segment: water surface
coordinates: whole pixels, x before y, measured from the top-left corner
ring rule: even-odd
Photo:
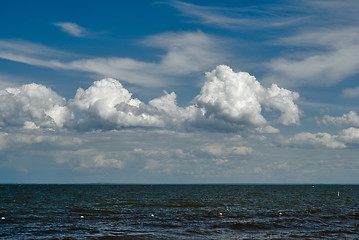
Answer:
[[[304,239],[359,239],[359,185],[0,185],[0,239]]]

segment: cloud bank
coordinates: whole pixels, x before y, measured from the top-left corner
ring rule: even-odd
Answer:
[[[165,92],[164,96],[153,99],[146,104],[133,96],[118,80],[107,78],[95,82],[87,89],[78,89],[74,98],[67,101],[50,89],[44,86],[36,84],[30,84],[24,85],[19,88],[10,88],[0,91],[0,123],[2,127],[21,126],[28,129],[34,128],[71,129],[101,129],[105,130],[132,127],[181,128],[191,129],[200,128],[220,130],[227,130],[260,129],[264,132],[278,132],[271,124],[287,126],[300,123],[298,106],[293,102],[299,98],[299,94],[282,88],[274,84],[267,89],[261,86],[254,76],[244,72],[235,72],[227,66],[221,65],[206,74],[206,80],[200,92],[194,99],[192,104],[186,107],[177,106],[176,96],[175,92],[169,93]],[[268,119],[264,116],[267,111],[275,117]],[[277,116],[271,112],[278,112]]]

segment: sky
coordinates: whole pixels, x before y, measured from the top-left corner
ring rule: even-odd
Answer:
[[[40,1],[13,0],[0,2],[0,111],[0,183],[247,183],[286,183],[359,184],[359,14],[359,6],[356,0],[252,1],[247,0],[209,1],[146,0],[120,1]]]

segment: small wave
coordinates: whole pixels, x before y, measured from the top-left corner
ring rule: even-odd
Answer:
[[[341,229],[337,230],[327,230],[321,231],[318,233],[322,236],[323,234],[324,236],[330,234],[347,234],[351,235],[354,234],[358,234],[358,232],[357,231],[353,231],[346,229]]]
[[[323,210],[319,208],[316,208],[312,209],[308,209],[306,212],[310,214],[320,213],[324,211]]]
[[[150,234],[136,234],[132,235],[128,235],[118,236],[111,235],[101,236],[95,238],[91,238],[89,239],[107,240],[142,240],[157,239],[161,239],[159,238],[155,238],[154,235]]]
[[[246,222],[239,222],[230,225],[230,228],[240,230],[244,229],[249,230],[265,230],[277,228],[285,228],[285,226],[275,223],[264,223]]]
[[[75,240],[77,239],[70,236],[67,237],[64,237],[60,239],[63,240]],[[54,238],[51,240],[60,240],[59,238]]]

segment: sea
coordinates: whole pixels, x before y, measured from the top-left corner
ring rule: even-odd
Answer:
[[[5,184],[0,186],[0,239],[162,239],[310,239],[359,239],[359,185],[227,185],[223,184],[183,185],[137,185],[85,184],[77,185]]]

